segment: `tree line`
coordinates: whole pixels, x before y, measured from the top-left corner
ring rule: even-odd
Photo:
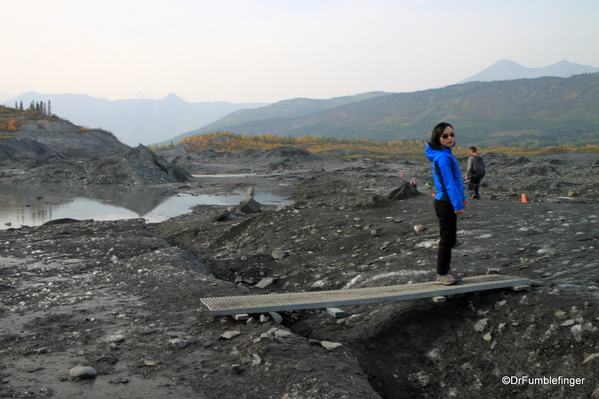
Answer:
[[[25,110],[22,99],[20,102],[15,101],[15,105],[14,108],[21,111],[26,111],[34,112],[39,114],[43,116],[52,116],[51,107],[51,102],[49,99],[47,103],[43,101],[38,102],[32,101],[28,108]]]

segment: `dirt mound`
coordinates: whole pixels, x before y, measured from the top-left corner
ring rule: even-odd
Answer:
[[[344,162],[332,157],[313,154],[305,150],[284,146],[268,150],[251,149],[233,152],[219,152],[212,150],[207,150],[188,153],[187,155],[171,157],[161,151],[157,152],[168,157],[173,163],[185,168],[194,174],[245,173],[267,173],[309,169],[316,170],[324,168],[329,169],[347,166]]]
[[[23,173],[8,175],[4,178],[14,184],[35,184],[96,185],[152,185],[176,182],[185,182],[193,180],[192,176],[185,170],[159,157],[146,147],[141,145],[125,154],[97,159],[86,162],[74,162],[68,159],[57,162],[45,162]]]
[[[108,132],[98,129],[88,129],[77,126],[67,121],[58,119],[54,120],[44,120],[26,121],[20,125],[18,131],[13,133],[16,138],[23,138],[37,141],[47,146],[64,157],[87,158],[94,158],[126,153],[132,148],[120,142],[115,136]]]

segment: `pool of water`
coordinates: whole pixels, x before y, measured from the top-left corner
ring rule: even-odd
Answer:
[[[196,176],[196,180],[201,184],[214,184],[216,179],[237,179],[239,188],[226,195],[208,195],[170,194],[165,188],[147,187],[79,187],[13,186],[0,184],[0,229],[15,227],[40,225],[51,220],[64,218],[106,220],[113,220],[135,218],[143,218],[150,222],[159,222],[189,212],[195,205],[211,205],[234,206],[246,198],[247,187],[255,186],[255,199],[263,205],[291,204],[293,202],[287,199],[291,191],[289,187],[282,186],[267,178],[252,176],[225,176]]]

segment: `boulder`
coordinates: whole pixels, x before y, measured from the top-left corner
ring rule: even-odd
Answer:
[[[393,200],[403,200],[408,198],[418,196],[418,191],[416,187],[411,185],[409,182],[405,182],[396,189],[387,194],[386,198]]]
[[[262,205],[252,198],[250,198],[240,202],[240,211],[243,213],[248,214],[253,213],[257,213],[261,212],[261,207]]]

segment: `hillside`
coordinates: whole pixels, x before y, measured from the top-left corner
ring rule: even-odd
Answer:
[[[53,113],[69,120],[75,124],[92,128],[99,128],[111,131],[121,141],[131,146],[141,143],[148,144],[160,141],[178,134],[213,122],[224,116],[240,109],[262,107],[268,103],[246,103],[208,102],[188,103],[172,93],[160,100],[139,99],[111,101],[82,94],[41,94],[33,92],[28,92],[4,102],[10,107],[22,101],[26,107],[32,102],[50,102]]]
[[[597,144],[599,140],[599,73],[578,75],[567,78],[549,77],[492,82],[473,82],[436,89],[410,93],[388,94],[298,117],[257,120],[235,125],[222,126],[218,129],[244,135],[273,135],[297,137],[308,135],[333,138],[361,138],[379,141],[426,139],[433,126],[440,121],[444,120],[454,124],[459,136],[459,145],[539,146],[565,144]]]
[[[48,116],[36,109],[22,110],[0,106],[0,161],[6,159],[35,159],[46,156],[51,156],[81,158],[93,158],[104,157],[128,152],[131,148],[118,140],[114,135],[109,132],[98,129],[91,129],[83,128],[63,119],[53,116]]]
[[[384,92],[371,92],[350,96],[338,97],[330,99],[318,99],[298,98],[282,101],[259,108],[238,110],[212,123],[198,129],[181,134],[163,142],[155,144],[158,146],[162,146],[172,142],[178,143],[185,138],[211,132],[215,132],[221,130],[227,130],[230,126],[234,126],[256,121],[264,121],[274,119],[286,119],[298,117],[341,106],[388,94]]]

